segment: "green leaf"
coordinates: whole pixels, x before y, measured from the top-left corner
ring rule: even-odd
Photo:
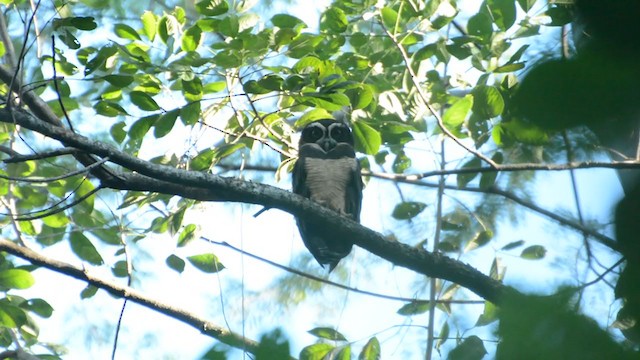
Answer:
[[[408,316],[420,314],[427,312],[430,308],[430,303],[427,301],[413,301],[401,307],[397,312],[400,315]]]
[[[158,19],[153,13],[149,11],[145,11],[141,17],[143,28],[143,32],[147,37],[151,41],[153,41],[156,35],[157,31]]]
[[[501,250],[505,251],[513,249],[521,246],[525,244],[525,241],[523,240],[516,240],[518,241],[511,242],[501,248]]]
[[[128,25],[124,24],[117,24],[115,25],[114,26],[114,31],[117,36],[124,39],[135,40],[141,40],[140,35],[136,32],[137,31]]]
[[[179,273],[183,273],[185,265],[185,261],[179,257],[173,254],[168,257],[167,257],[165,261],[168,267],[174,270]]]
[[[487,2],[495,23],[502,31],[505,31],[511,27],[514,23],[516,19],[516,8],[514,0],[487,0]]]
[[[79,30],[88,31],[93,30],[97,28],[97,24],[93,17],[69,17],[61,19],[54,19],[52,23],[54,31],[62,27],[71,27],[75,28]]]
[[[321,31],[327,31],[331,32],[342,33],[346,31],[348,24],[348,20],[343,10],[339,8],[335,7],[331,7],[322,14],[320,21],[320,27]]]
[[[475,178],[478,174],[478,172],[472,172],[470,173],[460,173],[456,175],[457,185],[460,189],[465,186]],[[468,161],[463,165],[462,165],[461,169],[465,169],[478,168],[481,166],[481,161],[478,157],[474,157]]]
[[[508,64],[501,66],[498,67],[493,70],[494,73],[504,73],[516,71],[524,68],[526,64],[522,63],[511,63],[513,64]]]
[[[473,98],[473,112],[484,118],[492,118],[502,114],[505,104],[502,96],[499,90],[494,86],[480,85],[475,87],[472,92]]]
[[[363,121],[356,121],[353,125],[353,131],[355,139],[356,145],[356,150],[364,153],[370,155],[375,155],[378,151],[382,143],[382,139],[380,133],[369,125]]]
[[[104,77],[104,81],[105,80],[115,87],[119,88],[123,88],[128,86],[129,85],[134,81],[134,77],[130,75],[111,74]]]
[[[195,51],[198,47],[201,41],[202,35],[202,31],[196,24],[185,31],[182,36],[181,42],[181,46],[182,50],[187,52],[191,51]]]
[[[488,15],[483,12],[480,12],[469,18],[467,26],[468,31],[469,35],[479,36],[484,39],[489,38],[493,31],[492,23],[491,19]]]
[[[263,88],[273,91],[279,91],[283,89],[284,79],[278,75],[274,74],[268,74],[258,81],[258,85],[259,85]]]
[[[303,21],[296,17],[291,15],[285,14],[275,14],[271,19],[271,21],[275,27],[276,26],[280,28],[289,28],[293,29],[298,28],[307,28],[307,25]]]
[[[177,118],[180,112],[180,109],[176,109],[163,113],[154,124],[154,136],[157,138],[161,138],[165,136],[170,133],[175,124]]]
[[[85,299],[93,297],[96,293],[97,293],[98,289],[96,286],[92,285],[87,285],[87,287],[82,290],[80,295],[81,299]]]
[[[182,80],[182,90],[186,100],[190,102],[199,101],[203,98],[203,90],[204,90],[202,82],[199,77],[194,77],[191,81]]]
[[[90,240],[80,232],[75,231],[71,233],[69,238],[72,251],[81,259],[88,262],[93,265],[99,265],[103,264],[103,259]]]
[[[472,107],[474,102],[472,96],[468,95],[455,101],[450,108],[445,111],[442,119],[445,125],[450,129],[454,129],[463,124],[466,119],[468,114]]]
[[[518,3],[522,9],[526,12],[527,12],[532,8],[536,1],[537,0],[517,0]]]
[[[46,217],[42,218],[43,223],[53,228],[61,228],[66,227],[66,226],[69,222],[69,220],[67,216],[64,212],[57,212],[53,214]]]
[[[427,206],[426,204],[419,202],[402,202],[397,204],[394,209],[392,213],[392,217],[398,220],[407,220],[412,218],[416,216],[422,212]]]
[[[498,320],[498,309],[492,302],[486,301],[484,303],[484,311],[479,316],[475,326],[483,326],[488,325]]]
[[[197,123],[200,117],[201,108],[201,104],[198,100],[185,106],[180,109],[180,118],[184,125],[193,125]]]
[[[126,137],[126,132],[124,128],[127,124],[123,122],[119,122],[115,124],[110,128],[110,133],[112,137],[116,143],[121,144],[124,140]]]
[[[343,334],[332,328],[326,327],[318,327],[307,331],[311,334],[319,338],[321,338],[336,341],[347,341]]]
[[[412,163],[412,160],[406,155],[404,151],[401,151],[401,152],[397,154],[392,165],[392,169],[394,173],[399,174],[401,174],[411,167]]]
[[[51,317],[52,313],[53,313],[53,309],[50,304],[46,301],[42,299],[38,298],[34,298],[29,300],[24,303],[24,307],[28,310],[40,316],[40,317],[47,318]]]
[[[301,129],[312,122],[319,120],[326,119],[330,119],[334,117],[326,110],[322,108],[315,108],[305,113],[295,122],[294,127],[298,129]]]
[[[324,343],[318,343],[306,347],[301,350],[299,357],[300,360],[320,360],[324,359],[326,355],[334,349],[334,347],[328,344]]]
[[[362,350],[358,357],[358,360],[381,360],[381,349],[379,341],[376,337],[372,337],[365,345]]]
[[[121,115],[129,115],[123,107],[116,103],[108,101],[99,101],[94,107],[97,113],[97,114],[109,117],[115,117]]]
[[[498,171],[492,171],[488,172],[481,173],[480,183],[479,185],[481,189],[485,190],[490,188],[494,185],[496,180],[499,173]],[[492,160],[497,164],[501,164],[503,161],[503,156],[501,152],[497,152],[492,156]]]
[[[449,352],[447,360],[459,360],[478,359],[482,359],[487,353],[482,341],[478,336],[472,335],[464,340],[461,344]]]
[[[178,247],[186,245],[189,241],[195,239],[196,235],[197,226],[194,224],[188,224],[188,225],[184,227],[184,228],[180,234],[177,243]]]
[[[197,12],[203,15],[208,16],[216,16],[224,14],[229,11],[229,6],[226,0],[205,0],[199,2],[195,4]]]
[[[538,260],[544,258],[546,254],[546,249],[544,246],[538,245],[533,245],[524,249],[521,254],[520,257],[524,259],[533,260]]]
[[[187,257],[187,259],[193,266],[202,271],[206,273],[215,273],[220,271],[225,268],[223,264],[219,262],[217,256],[211,253],[207,253],[205,254],[195,255]]]
[[[352,109],[355,110],[362,109],[368,106],[373,100],[374,94],[370,86],[363,86],[352,89],[348,89],[345,93],[349,97]]]
[[[75,190],[73,197],[74,200],[78,200],[82,197],[95,190],[95,186],[87,179],[83,179],[80,185]],[[80,203],[77,206],[81,207],[85,215],[86,216],[90,215],[93,210],[94,206],[95,194],[85,199]]]
[[[493,237],[493,232],[489,230],[484,230],[475,234],[475,235],[472,240],[468,243],[464,250],[464,252],[468,252],[474,250],[487,244]]]
[[[395,28],[398,17],[398,13],[396,11],[389,7],[384,7],[381,9],[381,13],[382,21],[386,28],[393,33],[395,33]]]
[[[13,268],[15,269],[8,269],[0,271],[0,287],[6,288],[21,289],[26,289],[31,287],[35,282],[35,280],[30,272],[26,270]]]
[[[132,103],[142,110],[147,111],[155,111],[160,109],[160,107],[157,103],[151,96],[144,92],[140,91],[133,91],[128,95],[130,95],[130,99]]]
[[[120,260],[115,263],[111,269],[112,273],[115,277],[118,277],[123,278],[129,276],[127,262],[123,260]]]
[[[6,301],[0,301],[0,324],[4,327],[13,328],[17,328],[21,327],[27,323],[27,316],[25,311],[14,305]]]
[[[131,139],[141,139],[144,137],[151,127],[157,120],[160,116],[158,113],[153,115],[147,116],[140,119],[133,123],[129,129],[128,134]]]

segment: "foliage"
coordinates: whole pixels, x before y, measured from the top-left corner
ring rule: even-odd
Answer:
[[[296,132],[308,123],[346,111],[368,181],[396,180],[399,197],[381,217],[394,224],[389,239],[471,262],[490,248],[496,251],[486,263],[490,278],[502,283],[505,273],[498,253],[521,259],[524,268],[529,262],[546,260],[549,242],[499,238],[507,216],[516,219],[524,216],[501,196],[584,234],[587,259],[578,262],[591,266],[591,243],[609,247],[600,254],[622,254],[629,259],[614,295],[624,301],[627,318],[639,319],[637,295],[638,261],[634,256],[632,221],[617,213],[619,247],[600,229],[533,204],[527,191],[535,179],[532,171],[557,162],[575,163],[605,157],[584,133],[589,131],[605,146],[627,155],[637,150],[638,72],[636,51],[609,40],[628,36],[602,24],[598,6],[587,0],[568,5],[531,0],[487,0],[466,9],[456,0],[403,1],[336,0],[320,13],[317,25],[293,14],[269,11],[254,1],[205,0],[170,3],[143,10],[143,4],[127,1],[89,1],[42,4],[34,12],[27,1],[0,0],[8,23],[0,29],[13,43],[0,42],[6,72],[19,75],[16,79],[2,77],[3,114],[25,110],[43,122],[51,111],[64,127],[95,141],[96,149],[105,143],[148,162],[185,170],[221,174],[228,170],[271,170],[279,180],[290,170],[296,151]],[[0,200],[8,216],[0,218],[3,238],[43,251],[65,243],[76,258],[93,267],[109,267],[115,277],[145,282],[145,274],[135,267],[145,258],[131,253],[140,241],[167,236],[175,239],[174,251],[163,260],[167,268],[186,277],[194,268],[214,277],[228,272],[230,257],[197,247],[201,227],[191,219],[200,204],[197,190],[182,198],[174,188],[142,187],[133,189],[117,183],[118,173],[136,176],[135,166],[108,166],[109,182],[95,163],[99,156],[77,151],[25,159],[18,154],[45,154],[62,146],[18,125],[9,116],[0,123],[4,164],[0,172]],[[397,315],[423,321],[421,314],[438,311],[425,327],[442,329],[428,334],[427,353],[445,348],[449,358],[480,358],[495,351],[484,340],[483,327],[492,325],[501,340],[495,356],[514,359],[525,352],[536,359],[587,351],[576,341],[545,342],[550,333],[583,330],[608,353],[632,354],[585,315],[575,313],[569,306],[581,307],[580,298],[569,296],[558,306],[530,298],[504,302],[504,309],[487,301],[471,333],[450,335],[453,316],[473,317],[466,312],[452,309],[450,301],[471,299],[472,293],[451,282],[425,281],[422,276]],[[19,291],[38,285],[32,273],[36,268],[4,253],[0,259],[0,325],[0,346],[42,346],[33,314],[47,319],[54,308],[43,298],[22,298]],[[365,335],[351,336],[323,323],[309,331],[316,341],[301,348],[300,359],[380,359],[385,352],[383,339],[368,328]],[[582,22],[594,30],[594,38],[572,48],[573,53],[533,62],[551,33],[572,22]],[[280,297],[277,306],[297,306],[325,286],[289,273],[279,277]],[[285,334],[278,330],[263,335],[253,352],[258,359],[294,351]],[[79,296],[90,300],[98,290],[91,282]],[[226,358],[225,351],[214,347],[203,358]],[[626,201],[619,206],[637,209],[628,185]],[[427,301],[418,298],[425,285],[435,286]],[[218,336],[228,346],[245,349],[249,346]],[[425,163],[438,164],[440,172],[424,173]],[[428,223],[428,236],[411,226]],[[57,348],[47,347],[49,357],[61,356]],[[47,100],[45,105],[26,98],[32,95]],[[265,182],[261,175],[249,173],[250,180]],[[425,178],[439,175],[441,183],[429,183]],[[436,187],[440,190],[425,196],[424,187]],[[8,89],[18,83],[25,85],[18,93]],[[577,261],[568,252],[563,261],[573,264]],[[458,196],[458,191],[479,194],[475,197]],[[613,11],[624,15],[619,3]],[[93,168],[77,171],[79,164]],[[27,33],[19,20],[27,20]],[[251,203],[266,205],[263,198]],[[431,149],[437,156],[424,156]],[[165,181],[161,174],[152,180]]]

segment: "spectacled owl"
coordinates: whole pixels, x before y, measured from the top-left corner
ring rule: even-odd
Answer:
[[[361,168],[355,155],[353,134],[347,124],[331,119],[325,119],[310,123],[302,131],[299,143],[299,156],[293,170],[293,192],[316,202],[354,220],[359,222],[360,218],[363,185],[360,172]],[[329,265],[329,272],[335,268],[339,261],[350,253],[353,243],[350,239],[336,237],[327,229],[308,218],[297,217],[296,221],[304,244],[321,266]]]

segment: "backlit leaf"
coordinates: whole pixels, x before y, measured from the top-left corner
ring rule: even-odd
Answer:
[[[187,257],[187,259],[193,266],[202,271],[206,273],[215,273],[220,271],[225,268],[223,264],[219,262],[217,256],[211,253],[207,253],[205,254],[195,255]]]
[[[103,263],[103,259],[94,246],[90,240],[80,232],[75,231],[71,233],[70,238],[69,238],[72,251],[81,259],[86,261],[93,265],[100,265]]]
[[[403,202],[396,205],[392,213],[392,217],[399,220],[407,220],[412,218],[416,216],[424,210],[427,206],[426,204],[419,202]]]
[[[30,272],[26,270],[13,268],[0,271],[0,287],[18,289],[26,289],[32,286],[35,282],[35,280]]]
[[[533,260],[538,260],[544,258],[546,254],[546,249],[544,246],[538,245],[533,245],[524,249],[521,254],[520,257],[524,259]]]
[[[336,330],[332,328],[326,327],[318,327],[308,331],[308,333],[320,338],[336,341],[348,341],[341,333]]]
[[[369,155],[373,155],[377,153],[382,143],[382,139],[380,133],[369,125],[363,121],[356,121],[353,125],[353,131],[356,143],[356,149],[359,151]]]

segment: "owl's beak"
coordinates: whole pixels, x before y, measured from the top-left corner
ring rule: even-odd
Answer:
[[[334,140],[330,138],[326,138],[321,140],[320,141],[320,145],[326,153],[327,152],[328,152],[334,148],[337,144],[338,143]]]

